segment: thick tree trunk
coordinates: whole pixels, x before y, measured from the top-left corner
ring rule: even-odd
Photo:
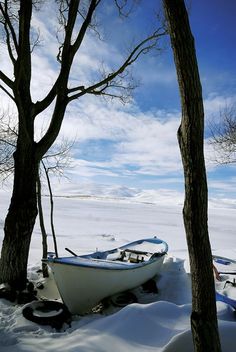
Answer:
[[[163,0],[174,56],[180,91],[182,110],[182,119],[178,134],[179,143],[182,157],[185,179],[185,200],[183,213],[189,253],[192,281],[192,307],[191,324],[193,336],[194,346],[196,352],[217,352],[221,351],[218,329],[216,312],[215,291],[212,264],[212,257],[208,231],[208,212],[207,208],[208,204],[207,184],[203,149],[204,131],[204,114],[202,92],[198,69],[193,36],[192,35],[184,2],[184,0]]]
[[[36,184],[38,172],[38,162],[35,158],[35,145],[24,142],[22,143],[18,143],[18,146],[14,156],[15,162],[15,168],[13,194],[7,216],[5,222],[5,235],[2,247],[0,266],[0,282],[5,282],[10,284],[15,289],[21,290],[25,288],[27,277],[27,264],[31,237],[37,214],[37,205]]]

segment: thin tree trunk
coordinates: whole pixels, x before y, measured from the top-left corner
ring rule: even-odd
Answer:
[[[47,242],[47,235],[44,222],[44,218],[43,211],[42,202],[41,183],[40,176],[38,176],[37,185],[37,194],[38,206],[39,218],[40,226],[42,237],[42,256],[43,258],[47,258],[48,249]],[[48,267],[46,263],[42,263],[42,267],[43,277],[47,277],[49,276],[48,271]]]
[[[208,198],[206,174],[203,149],[204,133],[204,114],[202,92],[194,43],[194,39],[191,32],[187,12],[185,7],[184,0],[163,0],[164,7],[169,29],[174,56],[178,79],[181,99],[182,111],[182,118],[180,127],[178,131],[178,137],[184,170],[185,182],[185,200],[183,213],[190,260],[192,283],[192,307],[191,324],[193,336],[194,346],[196,352],[220,352],[221,348],[218,331],[215,296],[215,291],[212,264],[212,257],[208,231],[208,208]]]
[[[49,192],[50,198],[50,221],[52,234],[53,238],[55,253],[56,257],[58,257],[58,252],[56,238],[55,230],[54,225],[53,216],[54,208],[53,195],[50,180],[48,173],[50,171],[48,170],[43,162],[42,160],[42,162],[45,172],[48,185]]]

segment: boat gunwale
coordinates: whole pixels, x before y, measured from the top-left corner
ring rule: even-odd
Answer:
[[[142,261],[135,263],[128,262],[124,262],[117,260],[112,260],[92,257],[96,252],[79,256],[71,257],[61,257],[57,258],[55,257],[51,257],[41,260],[45,263],[49,264],[53,264],[68,265],[76,267],[90,268],[104,270],[130,270],[147,266],[157,261],[165,255],[167,254],[168,250],[168,246],[166,242],[156,237],[152,238],[148,238],[134,241],[120,247],[105,251],[100,252],[103,253],[113,253],[118,250],[121,250],[133,245],[138,244],[142,244],[143,242],[147,242],[159,245],[160,244],[164,244],[164,250],[157,252],[150,252],[151,257],[146,261]]]
[[[168,253],[164,252],[161,252],[160,255],[149,259],[149,260],[142,262],[134,263],[109,260],[92,258],[83,258],[79,257],[81,256],[75,257],[81,259],[77,263],[68,261],[68,262],[60,260],[63,259],[69,259],[72,257],[55,258],[45,259],[42,261],[49,264],[54,264],[67,265],[77,267],[91,268],[95,269],[110,270],[128,270],[143,267],[147,265],[149,265],[157,261],[165,255]],[[85,261],[81,261],[82,258]]]

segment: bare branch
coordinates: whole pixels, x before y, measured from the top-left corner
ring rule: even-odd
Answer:
[[[79,9],[80,1],[74,1],[70,2],[70,4],[66,1],[59,1],[59,11],[60,15],[59,20],[59,24],[63,27],[64,31],[64,39],[59,48],[59,51],[57,56],[57,60],[61,63],[65,63],[63,57],[67,57],[67,62],[72,62],[74,56],[78,50],[84,38],[86,32],[91,23],[91,20],[94,12],[101,0],[91,0],[87,12],[84,9],[82,10]],[[73,44],[72,36],[78,14],[83,18],[83,22],[77,36]]]
[[[90,23],[88,24],[88,28],[93,32],[94,32],[97,37],[102,41],[102,37],[100,32],[98,30],[99,25],[96,19],[95,12],[92,17]],[[86,20],[87,12],[88,12],[87,9],[83,9],[81,10],[79,9],[78,13],[84,21]],[[98,7],[100,0],[97,4]]]
[[[60,73],[55,83],[46,97],[42,101],[35,103],[35,111],[37,114],[46,109],[52,102],[55,98],[58,92],[58,88],[63,77],[64,78],[65,74],[68,75],[74,56],[78,50],[86,32],[88,26],[91,20],[92,15],[98,4],[99,4],[100,0],[92,0],[85,20],[73,45],[71,44],[72,40],[72,35],[78,11],[79,1],[75,1],[69,5],[64,1],[60,1],[59,13],[60,11],[60,22],[63,26],[65,31],[65,35],[64,42],[60,45],[58,54],[57,59],[62,65]],[[68,12],[68,18],[66,21],[66,15],[64,14]]]
[[[3,182],[13,173],[14,169],[14,165],[13,154],[15,150],[16,146],[16,129],[17,131],[16,125],[12,127],[10,125],[10,116],[7,121],[3,113],[0,117],[0,178]]]
[[[37,101],[34,106],[35,114],[35,116],[39,114],[50,106],[50,105],[53,101],[57,95],[58,90],[59,80],[60,76],[59,76],[52,87],[48,93],[45,97],[45,98],[40,101]]]
[[[74,2],[73,6],[66,1],[59,0],[59,23],[63,30],[64,34],[64,39],[60,41],[59,34],[62,30],[58,29],[57,39],[60,44],[57,56],[57,61],[62,63],[62,59],[63,51],[66,56],[68,56],[68,52],[70,54],[72,59],[78,50],[83,40],[88,28],[93,30],[101,41],[101,36],[97,29],[98,23],[92,23],[92,18],[97,7],[102,0],[91,0],[89,6],[82,4],[80,9],[80,1]],[[81,17],[83,21],[79,31],[74,41],[72,37],[74,26],[74,24],[78,14]]]
[[[32,41],[31,46],[31,54],[37,45],[38,46],[40,43],[40,32],[39,28],[35,34],[34,32],[34,38],[32,35],[31,43]]]
[[[3,3],[0,3],[0,13],[1,13],[4,20],[0,22],[4,25],[4,27],[6,35],[6,40],[9,54],[11,61],[15,64],[16,59],[14,58],[13,49],[18,53],[18,45],[16,33],[13,26],[13,21],[15,17],[13,13],[11,14],[9,14],[8,9],[8,4],[9,3],[5,2],[5,6],[3,9]],[[13,44],[13,48],[12,47]]]
[[[138,59],[141,54],[147,54],[151,50],[156,47],[159,39],[165,35],[166,35],[166,31],[162,31],[159,28],[158,30],[138,44],[131,52],[127,58],[121,66],[117,70],[106,75],[106,77],[99,82],[86,88],[82,89],[81,86],[72,88],[67,91],[70,93],[79,90],[79,92],[73,95],[70,95],[68,98],[69,101],[76,99],[86,94],[86,93],[91,94],[99,95],[99,92],[104,94],[104,90],[110,87],[118,85],[113,81],[118,77],[131,65]]]
[[[121,100],[119,101],[123,104],[129,103],[132,98],[132,93],[137,87],[139,83],[138,80],[133,78],[132,73],[128,70],[127,70],[122,73],[117,76],[117,77],[100,88],[88,93],[89,94],[91,94],[101,96],[105,98],[116,99]]]
[[[13,84],[14,84],[12,80],[5,75],[1,70],[0,73],[0,78],[9,88],[13,89]]]
[[[10,94],[6,88],[4,86],[0,85],[0,89],[2,89],[15,103],[15,100],[14,96]]]
[[[78,50],[83,40],[88,27],[89,27],[90,24],[95,10],[101,1],[102,0],[91,0],[91,1],[87,14],[81,27],[77,37],[72,47],[73,49],[74,55]]]
[[[62,139],[62,141],[51,148],[50,149],[47,154],[43,157],[43,163],[47,170],[55,174],[60,177],[65,177],[64,170],[72,166],[71,150],[73,146],[75,141],[70,141],[67,139]]]
[[[122,17],[127,18],[131,13],[134,9],[136,5],[141,1],[139,0],[133,0],[130,5],[130,7],[127,6],[129,2],[128,0],[114,0],[115,4],[118,9],[120,17]]]
[[[227,106],[219,112],[220,119],[219,123],[214,122],[216,121],[211,121],[209,128],[212,136],[210,142],[214,149],[216,154],[215,161],[220,164],[231,164],[236,162],[236,105],[232,104],[231,106]]]
[[[13,173],[14,169],[14,163],[13,154],[15,151],[17,142],[18,132],[17,124],[11,126],[11,122],[12,118],[8,115],[1,114],[0,119],[0,178],[4,181]],[[64,172],[66,168],[71,167],[72,163],[72,160],[70,152],[75,142],[76,141],[70,141],[64,137],[61,142],[52,147],[48,152],[43,158],[43,161],[46,168],[49,171],[60,177],[64,176],[65,178]]]

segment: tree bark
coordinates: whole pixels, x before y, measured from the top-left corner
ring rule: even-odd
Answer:
[[[18,143],[18,148],[14,155],[15,165],[14,183],[13,192],[9,209],[5,222],[5,235],[2,248],[0,266],[0,282],[5,282],[10,284],[15,289],[20,290],[25,289],[27,277],[27,265],[29,249],[31,237],[37,214],[36,182],[38,174],[38,161],[35,157],[35,145],[23,141]]]
[[[191,324],[194,346],[196,352],[217,352],[221,351],[217,322],[214,281],[212,266],[212,256],[208,232],[208,195],[205,165],[203,148],[204,138],[204,114],[201,83],[199,75],[194,43],[194,39],[191,32],[187,12],[185,7],[184,0],[163,0],[164,7],[172,46],[180,91],[182,111],[182,117],[181,124],[178,131],[178,137],[181,153],[184,171],[185,183],[185,199],[183,212],[184,222],[189,252],[192,283],[192,307]]]

